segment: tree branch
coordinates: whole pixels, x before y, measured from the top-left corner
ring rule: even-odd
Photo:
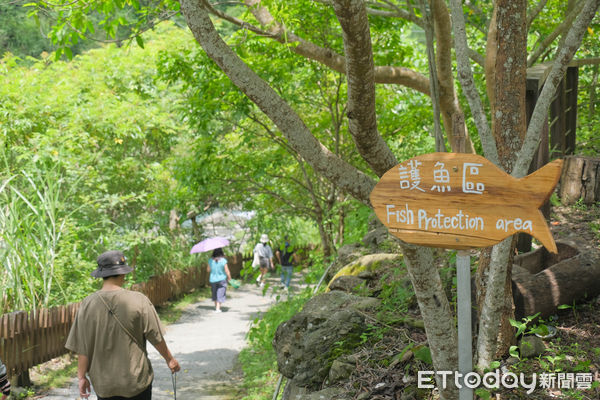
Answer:
[[[485,63],[485,58],[481,54],[474,50],[470,48],[469,47],[468,52],[469,58],[478,64],[482,67],[484,67]]]
[[[208,12],[202,0],[181,0],[181,9],[194,36],[210,58],[216,63],[236,86],[269,117],[285,136],[292,148],[296,151],[320,173],[365,204],[370,206],[369,196],[375,184],[374,180],[333,154],[315,138],[295,111],[279,96],[275,93],[271,87],[243,62],[221,38],[215,29],[209,17]]]
[[[461,2],[460,0],[450,0],[451,12],[455,41],[455,47],[457,62],[457,75],[469,104],[474,119],[478,130],[485,156],[496,165],[500,165],[496,145],[486,117],[480,97],[475,86],[473,75],[468,56],[468,48],[465,25]]]
[[[348,112],[349,130],[359,152],[378,176],[382,175],[397,164],[397,160],[377,130],[375,103],[374,65],[372,52],[370,30],[365,6],[363,0],[334,0],[334,10],[342,28],[346,61],[346,70],[348,86]]]
[[[327,202],[329,195],[321,194],[315,186],[310,178],[305,166],[305,163],[300,155],[291,148],[286,141],[279,137],[276,133],[271,130],[269,126],[262,121],[255,114],[250,114],[249,118],[263,128],[270,139],[287,151],[290,156],[295,159],[298,164],[304,178],[304,182],[291,176],[285,175],[270,174],[268,175],[274,178],[290,181],[304,190],[312,199],[316,209],[315,214],[323,211],[318,203],[320,201]],[[332,183],[333,191],[337,187]],[[244,170],[243,166],[241,170]]]
[[[370,15],[386,17],[397,18],[404,19],[413,23],[423,28],[423,20],[417,16],[414,12],[407,11],[401,8],[389,1],[383,0],[383,2],[381,3],[374,2],[373,4],[380,7],[385,8],[393,11],[382,11],[371,8],[367,8],[367,13]]]
[[[549,106],[558,86],[563,78],[566,70],[575,53],[581,44],[582,40],[587,28],[593,19],[600,5],[600,0],[586,0],[584,7],[567,34],[563,47],[561,48],[543,87],[531,117],[524,142],[519,154],[513,170],[512,175],[518,178],[525,176],[527,173],[535,152],[540,142],[540,131],[547,116]]]
[[[573,22],[582,10],[585,3],[583,0],[580,0],[576,5],[573,10],[569,13],[565,19],[559,26],[555,28],[553,32],[546,36],[540,44],[530,55],[527,61],[527,66],[531,67],[547,49],[558,36],[562,34],[566,31],[572,26]]]
[[[207,1],[205,3],[209,12],[227,21],[244,29],[246,29],[257,34],[261,36],[273,38],[277,38],[276,34],[262,30],[247,22],[231,16],[213,7],[211,3]]]
[[[445,152],[446,150],[440,123],[440,100],[438,84],[436,60],[434,46],[434,31],[432,17],[428,2],[425,0],[418,0],[424,22],[424,29],[426,36],[427,55],[428,59],[431,94],[433,108],[435,140],[435,152]]]
[[[335,71],[346,74],[344,57],[329,49],[318,46],[301,38],[293,33],[288,31],[286,27],[282,25],[274,19],[266,8],[260,5],[260,0],[245,0],[246,5],[248,5],[252,13],[265,30],[268,26],[268,31],[274,39],[281,43],[289,46],[290,50],[302,56],[313,60],[325,65]],[[375,68],[374,79],[376,83],[386,83],[402,85],[413,89],[427,95],[430,95],[429,82],[426,76],[408,68],[387,66],[379,66]]]

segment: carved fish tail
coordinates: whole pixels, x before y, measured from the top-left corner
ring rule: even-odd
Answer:
[[[545,218],[540,210],[536,210],[533,216],[531,216],[534,226],[537,226],[534,237],[550,252],[557,255],[558,250],[552,234],[549,228]]]
[[[538,209],[543,203],[549,199],[560,177],[563,164],[563,160],[559,159],[548,164],[531,174],[519,179],[519,184],[523,189],[524,192],[535,193],[539,193],[539,197],[535,199],[535,204],[531,205]]]

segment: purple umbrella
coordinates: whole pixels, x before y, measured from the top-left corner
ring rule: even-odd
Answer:
[[[204,252],[212,250],[226,246],[229,244],[229,240],[223,237],[214,237],[205,239],[193,246],[191,250],[190,249],[190,254]]]

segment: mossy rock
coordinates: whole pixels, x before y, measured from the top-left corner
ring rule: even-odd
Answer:
[[[380,304],[380,300],[352,295],[344,292],[335,291],[316,296],[309,300],[301,311],[277,328],[273,342],[273,346],[277,356],[278,369],[286,377],[294,380],[297,385],[316,390],[329,375],[329,370],[334,360],[341,355],[350,353],[361,341],[361,336],[366,328],[365,314],[376,309]]]
[[[333,276],[328,285],[326,291],[329,291],[331,283],[341,276],[355,276],[364,277],[369,273],[389,263],[393,263],[399,261],[403,255],[399,254],[379,253],[377,254],[372,254],[363,256],[343,267]]]

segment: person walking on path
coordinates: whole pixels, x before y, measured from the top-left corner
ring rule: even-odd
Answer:
[[[281,285],[285,287],[288,291],[293,272],[293,263],[292,258],[294,250],[289,241],[289,237],[287,235],[283,238],[285,239],[284,246],[276,251],[276,255],[280,264],[282,269],[281,274]]]
[[[150,400],[152,395],[153,370],[146,349],[146,339],[152,344],[164,359],[172,373],[180,371],[180,365],[172,355],[163,337],[164,332],[155,309],[149,299],[142,293],[123,289],[125,275],[134,269],[127,265],[123,253],[119,251],[109,251],[100,255],[97,260],[98,268],[90,274],[94,277],[104,279],[102,289],[88,296],[82,301],[64,347],[78,354],[78,379],[79,395],[86,400],[91,394],[90,379],[99,400]]]
[[[258,257],[260,271],[260,275],[257,279],[257,284],[263,287],[265,282],[266,276],[268,269],[274,270],[273,255],[272,249],[268,244],[269,239],[266,234],[262,234],[260,238],[260,242],[254,247],[254,252]]]
[[[210,275],[209,280],[212,291],[212,299],[215,305],[215,312],[217,313],[221,312],[221,305],[226,301],[226,292],[227,284],[231,279],[231,275],[228,268],[227,259],[225,259],[222,248],[216,248],[213,252],[211,257],[208,262],[207,270]]]
[[[10,395],[11,391],[11,385],[7,375],[7,370],[5,366],[1,360],[0,361],[0,391],[1,395],[0,400],[4,400]]]

